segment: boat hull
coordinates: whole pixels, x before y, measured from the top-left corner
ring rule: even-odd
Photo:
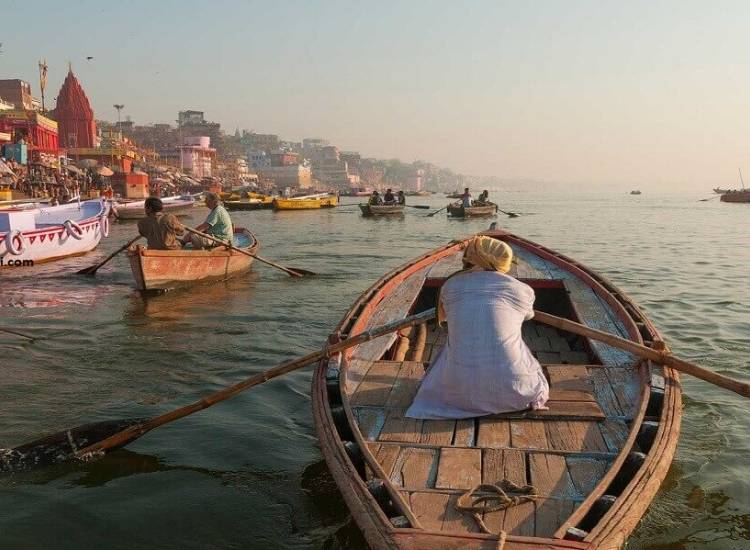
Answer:
[[[370,547],[380,549],[497,549],[499,535],[480,533],[471,516],[463,517],[454,507],[456,497],[476,483],[495,482],[505,478],[537,486],[539,500],[483,517],[493,532],[507,531],[506,549],[620,549],[641,518],[666,475],[677,445],[681,414],[679,376],[674,370],[638,361],[630,355],[586,339],[579,342],[587,364],[577,365],[573,354],[565,365],[539,357],[551,377],[552,392],[562,401],[549,403],[553,416],[529,418],[522,412],[510,420],[494,417],[453,421],[416,421],[401,416],[417,387],[427,357],[409,347],[411,362],[398,355],[403,337],[391,336],[369,342],[320,362],[312,382],[313,418],[323,454],[337,486]],[[588,325],[613,330],[635,341],[661,342],[659,334],[637,305],[608,281],[576,261],[501,230],[484,233],[507,243],[518,253],[513,275],[523,278],[541,297],[573,295],[568,315]],[[435,305],[427,300],[453,272],[461,268],[462,250],[468,239],[462,239],[424,255],[382,277],[355,302],[328,341],[360,333]],[[594,392],[605,417],[593,421],[580,410],[572,416],[556,417],[563,402],[582,390]],[[440,341],[429,336],[422,340],[422,349],[435,348]],[[616,391],[600,402],[601,383]],[[586,487],[569,485],[583,471]],[[607,400],[614,395],[623,400],[616,406]],[[564,501],[580,491],[578,502]],[[404,377],[389,378],[389,372],[405,373]],[[614,425],[622,432],[612,439]],[[548,346],[553,336],[543,336]],[[591,384],[580,375],[592,376]]]
[[[740,191],[728,191],[721,194],[720,199],[721,202],[738,203],[750,203],[750,190],[744,190]]]
[[[109,224],[107,217],[109,213],[107,204],[103,200],[83,201],[81,205],[73,204],[44,208],[24,209],[22,214],[35,216],[36,224],[34,229],[15,231],[0,233],[0,255],[6,262],[26,262],[41,263],[84,254],[94,249],[108,232]],[[73,221],[81,228],[80,234],[65,224],[65,220]],[[16,211],[8,210],[0,214],[0,217],[13,216]],[[11,238],[14,242],[9,246],[8,242]]]
[[[128,220],[142,219],[146,217],[144,206],[146,201],[134,201],[136,202],[117,203],[113,203],[112,210],[117,219]],[[170,198],[162,199],[163,211],[176,215],[186,215],[191,212],[196,203],[194,199],[185,199],[181,197]]]
[[[458,218],[481,217],[487,217],[494,216],[497,211],[497,206],[493,204],[478,206],[474,206],[466,208],[462,206],[458,206],[452,205],[448,206],[447,211],[449,216]]]
[[[363,216],[367,217],[376,216],[385,216],[404,215],[404,205],[378,205],[360,204],[359,207]]]
[[[271,207],[271,203],[265,203],[260,200],[253,201],[249,200],[237,200],[235,201],[224,201],[223,204],[227,210],[232,211],[245,211],[262,209]]]
[[[136,288],[143,291],[158,291],[171,289],[217,279],[228,279],[250,269],[253,258],[244,254],[221,247],[205,250],[182,249],[178,250],[151,250],[139,245],[130,248],[127,252]],[[259,247],[258,241],[252,233],[242,228],[235,228],[235,239],[240,235],[248,245],[241,248],[254,255]]]
[[[301,210],[329,208],[338,206],[338,198],[334,196],[317,199],[290,199],[276,198],[273,203],[273,208],[276,210]]]

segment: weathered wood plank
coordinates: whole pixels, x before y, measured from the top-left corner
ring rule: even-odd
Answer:
[[[377,407],[354,407],[353,412],[357,421],[358,427],[364,439],[368,441],[376,441],[384,425],[385,421],[386,413],[384,409]]]
[[[562,364],[563,363],[579,365],[584,365],[592,363],[590,356],[586,352],[578,351],[568,351],[566,352],[561,352],[559,353]]]
[[[584,366],[577,365],[549,364],[544,366],[544,369],[548,375],[550,381],[550,385],[560,389],[587,391],[592,391],[593,387],[589,379],[589,369]]]
[[[394,383],[386,402],[386,407],[393,407],[408,408],[411,404],[415,396],[421,380],[424,374],[423,364],[420,362],[404,361],[399,369],[397,378]]]
[[[549,448],[549,444],[544,426],[546,422],[534,420],[514,420],[510,422],[511,443],[512,447],[520,448],[541,449]]]
[[[385,422],[379,436],[380,441],[416,442],[420,441],[422,429],[422,420],[407,418],[404,416],[405,412],[403,409],[392,409],[388,410]]]
[[[401,486],[409,490],[415,490],[434,487],[436,472],[438,452],[434,449],[407,447],[402,447],[399,455],[395,462],[391,476],[391,480],[396,484]]]
[[[570,420],[572,421],[550,421],[545,423],[545,429],[551,448],[559,450],[582,451],[609,451],[599,429],[598,422]]]
[[[575,508],[575,503],[569,500],[547,499],[538,499],[535,503],[535,535],[538,537],[551,537],[559,527],[572,513]]]
[[[447,494],[419,492],[411,492],[409,500],[410,506],[415,516],[425,529],[438,531],[442,529],[445,511],[447,509],[450,496]]]
[[[531,484],[535,486],[540,495],[568,498],[576,496],[576,490],[571,479],[566,462],[565,457],[560,455],[545,453],[533,453],[528,453],[528,459],[530,468]]]
[[[482,449],[482,477],[481,482],[487,484],[498,484],[505,478],[505,463],[502,449]]]
[[[461,448],[454,448],[446,447],[440,449],[440,457],[438,467],[437,480],[434,487],[439,488],[468,489],[481,482],[481,459],[482,461],[481,449]]]
[[[509,534],[521,536],[534,536],[535,530],[535,502],[525,502],[518,505],[506,509],[504,518],[503,529]]]
[[[613,391],[611,383],[607,376],[604,368],[599,368],[593,367],[588,369],[589,373],[589,377],[593,385],[596,399],[605,415],[610,416],[623,416],[624,412],[619,403]]]
[[[388,478],[392,480],[394,466],[401,451],[401,447],[397,445],[383,445],[375,443],[368,443],[368,446]],[[373,449],[372,445],[378,445],[378,448],[376,452],[371,449]]]
[[[443,515],[443,520],[442,531],[459,532],[479,532],[480,530],[471,514],[461,512],[455,508],[459,495],[455,494],[450,496]]]
[[[397,379],[401,364],[394,361],[375,361],[358,387],[351,398],[351,404],[357,406],[366,405],[381,406],[385,404]]]
[[[453,442],[454,433],[456,424],[456,420],[424,420],[423,423],[420,441],[422,443],[440,446],[450,446]]]
[[[625,416],[631,416],[635,414],[640,398],[641,389],[639,383],[639,378],[633,369],[623,368],[606,368],[605,372],[610,381],[612,389]]]
[[[535,352],[553,352],[549,337],[545,336],[537,336],[531,338],[527,343],[528,347]]]
[[[612,452],[618,452],[622,449],[629,434],[630,429],[623,421],[617,420],[607,420],[598,424],[600,431],[609,451]]]
[[[539,362],[544,365],[551,364],[559,364],[563,362],[560,353],[548,352],[541,352],[536,352],[536,356]]]
[[[568,456],[566,460],[571,480],[576,491],[580,496],[584,497],[592,491],[603,477],[609,467],[608,461],[593,458]]]
[[[527,458],[526,453],[522,451],[510,450],[507,449],[503,451],[504,469],[504,478],[520,486],[528,484],[526,462]]]
[[[478,420],[477,446],[482,447],[510,447],[510,421],[506,420],[489,417],[485,417]]]
[[[474,446],[476,439],[475,428],[475,420],[470,418],[468,419],[461,419],[456,421],[456,426],[453,445]]]

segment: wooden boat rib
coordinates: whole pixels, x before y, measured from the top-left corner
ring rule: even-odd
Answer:
[[[384,205],[380,205],[360,204],[359,207],[363,216],[368,217],[372,216],[403,215],[404,213],[404,205],[396,205],[392,204]]]
[[[452,204],[447,207],[447,212],[450,217],[462,218],[494,216],[497,211],[497,206],[493,203],[488,203],[490,204],[466,207],[460,204]]]
[[[619,549],[641,518],[666,475],[676,447],[681,417],[681,392],[677,373],[598,342],[557,332],[532,321],[523,325],[524,339],[542,363],[551,383],[550,410],[515,413],[455,421],[414,420],[403,417],[421,379],[424,364],[440,350],[447,336],[432,325],[403,336],[385,336],[336,355],[319,365],[312,381],[314,421],[325,459],[348,507],[371,547],[381,549],[497,549],[499,535],[481,533],[473,519],[454,510],[457,497],[477,483],[497,483],[503,479],[537,487],[538,500],[484,515],[483,520],[493,533],[507,532],[506,549]],[[517,254],[512,274],[532,285],[537,295],[536,307],[636,341],[658,346],[662,338],[636,304],[604,278],[572,259],[509,233],[491,230],[485,234],[508,242]],[[463,240],[430,252],[387,274],[357,300],[331,337],[333,341],[434,306],[438,289],[450,274],[461,268]]]
[[[247,270],[251,267],[254,258],[221,246],[205,250],[198,250],[187,248],[176,250],[156,250],[148,249],[141,245],[137,245],[128,249],[127,253],[136,285],[138,290],[164,290],[214,279],[227,279]],[[256,255],[260,245],[253,233],[243,228],[234,228],[234,245]]]
[[[38,205],[32,208],[16,208],[0,211],[0,256],[7,261],[21,262],[29,260],[38,263],[83,254],[95,248],[103,237],[109,236],[109,207],[104,200],[91,200],[77,203],[54,206]]]

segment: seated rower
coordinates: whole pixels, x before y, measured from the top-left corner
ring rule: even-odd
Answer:
[[[399,190],[397,196],[397,204],[400,205],[405,205],[406,203],[405,195],[403,191]]]
[[[487,190],[483,190],[482,192],[475,203],[478,204],[483,205],[488,203],[489,202],[488,197],[488,192]]]
[[[394,204],[395,202],[395,197],[392,192],[391,188],[387,188],[383,198],[385,204]]]
[[[448,321],[448,340],[425,374],[413,403],[406,413],[406,417],[424,419],[457,419],[530,409],[543,409],[549,397],[549,386],[541,367],[522,339],[521,328],[523,322],[533,317],[534,292],[531,287],[506,274],[511,267],[512,249],[505,243],[487,236],[478,236],[469,242],[463,257],[464,269],[448,278],[440,292],[438,300],[438,322]]]
[[[377,190],[374,190],[371,195],[369,202],[370,205],[380,205],[382,204],[382,200]]]
[[[472,197],[470,193],[469,189],[468,187],[464,189],[464,193],[461,196],[461,203],[464,208],[467,208],[472,206]]]
[[[216,193],[210,192],[205,193],[205,202],[210,211],[204,222],[195,228],[197,230],[225,242],[232,243],[233,233],[233,226],[231,218],[228,212],[221,204],[219,196]],[[197,235],[191,234],[190,239],[194,248],[211,248],[219,246],[215,241]]]
[[[139,234],[147,239],[148,249],[165,250],[180,249],[181,245],[178,236],[183,234],[184,230],[182,225],[173,214],[163,212],[163,205],[161,199],[154,197],[146,198],[144,206],[146,217],[138,221],[138,228]]]

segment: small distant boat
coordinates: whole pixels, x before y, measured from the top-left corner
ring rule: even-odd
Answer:
[[[329,208],[338,206],[338,197],[327,193],[323,194],[312,195],[290,198],[284,198],[278,197],[274,199],[273,206],[274,210],[297,210],[312,209]]]
[[[463,195],[464,194],[458,191],[454,191],[454,192],[447,194],[446,193],[446,198],[457,199],[462,197]]]
[[[728,189],[718,188],[718,187],[713,189],[713,192],[717,194],[722,194],[727,193],[731,190],[729,189]]]
[[[141,219],[146,217],[144,206],[145,206],[145,200],[136,200],[134,201],[122,201],[113,203],[112,208],[114,215],[119,219]],[[183,196],[167,197],[161,199],[163,206],[163,211],[178,215],[182,215],[186,214],[195,206],[196,202],[195,198],[189,194]]]
[[[227,279],[249,269],[254,259],[246,255],[220,246],[212,249],[198,250],[187,248],[176,250],[153,250],[140,245],[134,245],[127,252],[137,290],[165,290],[214,279]],[[233,242],[235,246],[253,254],[257,253],[259,244],[255,236],[248,230],[241,228],[235,228]]]
[[[750,203],[750,190],[729,190],[722,194],[721,193],[720,200],[722,202],[737,203]]]
[[[640,190],[632,190],[631,192],[630,190],[630,195],[640,195],[642,194]]]
[[[367,217],[376,216],[381,216],[404,215],[404,205],[378,205],[360,204],[359,207],[363,216]]]
[[[492,203],[478,205],[474,205],[470,207],[465,207],[459,203],[453,203],[448,206],[447,211],[450,217],[458,218],[481,217],[494,216],[496,213],[498,208],[496,204]]]
[[[431,194],[429,191],[423,190],[421,191],[408,191],[404,193],[407,196],[414,196],[425,197],[430,195]]]
[[[225,207],[229,210],[251,210],[272,208],[273,206],[274,196],[266,195],[250,192],[252,193],[247,193],[245,197],[241,197],[235,194],[224,200]]]
[[[359,197],[368,196],[372,194],[374,188],[368,187],[360,187],[358,188],[353,188],[342,193],[343,196]]]
[[[103,237],[109,236],[108,204],[103,200],[91,200],[57,206],[25,208],[14,208],[0,211],[0,256],[7,262],[11,260],[30,260],[37,263],[83,254],[95,248]]]
[[[523,324],[523,339],[536,356],[551,384],[549,409],[452,420],[418,420],[405,417],[406,409],[413,400],[426,366],[443,350],[450,335],[433,322],[416,327],[409,332],[381,337],[321,360],[312,380],[312,416],[323,457],[343,498],[370,548],[396,550],[585,550],[621,548],[646,511],[667,474],[677,446],[682,410],[678,372],[637,358],[606,345],[560,331],[530,319]],[[499,230],[483,233],[511,245],[516,259],[510,274],[530,284],[537,294],[537,308],[568,317],[585,325],[628,337],[636,342],[661,342],[661,336],[637,304],[602,276],[574,260],[528,240]],[[436,306],[438,291],[449,276],[461,269],[465,238],[419,256],[382,277],[356,300],[327,342],[358,334]],[[474,514],[457,510],[457,500],[472,488],[496,496],[486,484],[497,484],[504,480],[536,488],[534,500]]]

